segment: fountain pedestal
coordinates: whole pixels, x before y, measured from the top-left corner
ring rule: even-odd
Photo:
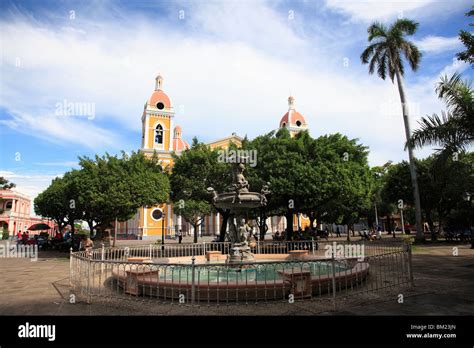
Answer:
[[[266,206],[267,202],[265,194],[269,193],[268,184],[264,185],[260,193],[249,191],[249,185],[243,174],[245,167],[243,163],[233,162],[233,171],[232,169],[233,179],[232,185],[228,187],[228,191],[218,194],[211,186],[207,190],[214,195],[213,200],[215,206],[224,210],[229,210],[231,213],[228,223],[229,229],[226,239],[232,243],[231,249],[226,262],[234,264],[254,261],[254,256],[248,243],[251,237],[252,231],[246,223],[245,218],[246,213],[251,209],[260,208]]]
[[[230,250],[230,252],[227,260],[229,264],[230,263],[233,263],[250,262],[254,261],[254,255],[252,254],[250,246],[246,243],[235,243]]]

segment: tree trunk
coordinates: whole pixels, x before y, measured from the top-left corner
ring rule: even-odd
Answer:
[[[219,240],[220,242],[224,242],[225,240],[226,233],[227,229],[228,217],[229,219],[230,212],[229,210],[225,210],[222,214],[222,223],[220,227]]]
[[[288,241],[292,240],[293,232],[293,212],[290,208],[288,211],[287,209],[286,215],[285,215],[287,223],[286,238]]]
[[[390,215],[387,215],[387,231],[389,235],[392,231],[392,223]]]
[[[434,228],[434,224],[432,218],[431,210],[427,210],[429,211],[426,211],[426,219],[430,229],[431,235],[431,240],[434,241],[437,239],[436,232]]]
[[[74,223],[74,219],[71,224],[70,222],[71,230],[71,245],[74,251],[76,251],[74,241],[75,228]]]
[[[198,241],[198,228],[199,224],[193,224],[194,232],[194,243],[197,243]]]
[[[87,220],[87,222],[90,232],[90,236],[92,239],[94,227],[93,222],[92,220]],[[95,237],[97,237],[96,235]]]
[[[414,199],[415,205],[415,211],[416,227],[417,231],[416,236],[416,240],[420,241],[424,241],[424,235],[421,222],[421,207],[418,183],[416,170],[415,159],[412,147],[408,146],[409,161],[410,173]],[[400,72],[398,68],[395,69],[397,79],[397,83],[401,101],[402,107],[405,130],[406,140],[409,141],[411,134],[410,124],[408,111],[408,107],[405,94],[403,79]]]

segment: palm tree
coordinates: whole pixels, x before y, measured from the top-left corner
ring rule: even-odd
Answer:
[[[384,80],[388,74],[393,83],[396,77],[402,108],[406,139],[410,139],[411,133],[409,121],[408,108],[405,92],[403,77],[404,73],[404,67],[403,56],[408,62],[413,71],[417,71],[421,57],[421,53],[416,46],[405,38],[406,35],[413,35],[416,31],[419,24],[407,19],[399,19],[388,28],[384,24],[376,22],[371,25],[368,29],[368,40],[370,44],[361,55],[361,60],[363,64],[369,64],[369,73],[373,74],[376,68],[378,76]],[[411,178],[415,207],[416,227],[417,231],[416,240],[424,240],[424,236],[421,221],[421,209],[420,200],[414,156],[412,147],[408,146],[409,161]]]
[[[410,139],[407,143],[407,146],[416,147],[420,148],[426,145],[442,146],[440,150],[446,155],[450,155],[456,152],[461,151],[474,142],[474,92],[469,82],[461,80],[460,74],[455,74],[450,78],[443,76],[437,85],[436,90],[438,97],[444,101],[447,108],[447,112],[442,111],[440,116],[436,114],[424,117],[419,122],[420,128],[414,131]]]

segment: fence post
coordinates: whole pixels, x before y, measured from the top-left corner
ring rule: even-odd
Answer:
[[[203,255],[206,255],[206,243],[204,240],[203,245]]]
[[[70,256],[69,254],[70,260],[70,267],[69,284],[70,290],[72,289],[72,285],[73,283],[72,279],[74,275],[73,266],[73,256],[72,252],[73,250],[71,246],[70,251]]]
[[[152,244],[149,244],[149,258],[152,259]]]
[[[316,253],[316,251],[314,237],[312,237],[312,251],[313,257]]]
[[[87,280],[86,293],[87,299],[86,301],[89,305],[91,302],[91,291],[90,287],[91,269],[91,260],[89,257],[87,260],[87,268],[88,266],[87,273]]]
[[[406,247],[408,255],[408,269],[410,285],[413,286],[414,286],[414,281],[412,265],[412,256],[411,243],[407,242],[406,243]]]
[[[336,290],[335,267],[335,251],[333,246],[333,248],[331,257],[332,271],[332,281],[333,299],[334,311],[336,311]]]
[[[105,248],[104,243],[101,243],[101,261],[104,261],[105,259]],[[103,262],[101,262],[101,273],[105,272],[104,271],[104,266],[105,266]]]
[[[261,254],[261,241],[259,240],[257,240],[257,254]]]
[[[191,269],[192,271],[192,279],[191,296],[191,304],[194,305],[195,301],[195,257],[193,254],[192,259]]]

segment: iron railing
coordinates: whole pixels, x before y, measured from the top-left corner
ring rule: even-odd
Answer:
[[[390,288],[396,289],[413,284],[410,244],[402,240],[383,241],[332,242],[307,241],[289,242],[259,242],[251,245],[257,261],[232,264],[225,263],[225,255],[229,253],[230,243],[171,244],[164,246],[154,245],[125,248],[100,248],[89,251],[71,252],[70,263],[70,287],[73,294],[89,303],[101,299],[151,299],[162,302],[187,305],[243,303],[258,303],[278,300],[283,301],[331,299],[335,304],[336,298],[368,293]],[[220,262],[204,260],[209,251],[217,251],[221,258]],[[300,257],[291,257],[296,253],[306,254]]]

